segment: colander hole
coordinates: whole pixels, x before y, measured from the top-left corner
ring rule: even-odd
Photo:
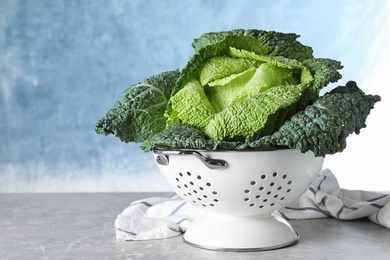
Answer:
[[[266,175],[262,175],[261,178],[262,179],[266,179]]]
[[[252,180],[251,185],[254,185],[252,186],[256,185],[256,181],[253,181]]]
[[[214,204],[210,204],[210,206],[214,207],[215,205]]]
[[[268,190],[267,195],[269,195],[273,192],[269,191]]]
[[[249,201],[249,198],[245,198],[244,201]]]
[[[292,190],[290,189],[288,189],[287,192],[288,193]]]
[[[177,177],[176,180],[177,181],[179,182],[179,179]]]
[[[284,179],[286,179],[287,175],[286,174],[281,177]]]
[[[219,200],[218,199],[214,199],[214,202],[219,202]]]
[[[281,197],[280,199],[281,201],[285,199],[285,197]]]
[[[201,205],[204,207],[206,207],[206,205],[204,204]]]
[[[278,196],[279,195],[275,195],[274,198],[277,198]]]
[[[292,181],[291,180],[286,184],[291,185]]]
[[[186,175],[191,176],[191,173],[189,172],[186,173],[188,174]]]
[[[274,206],[276,204],[272,203],[271,202],[270,206]]]
[[[263,202],[267,202],[268,200],[269,199],[264,199]]]
[[[255,205],[253,204],[248,205],[251,207],[252,207]]]
[[[203,191],[205,189],[203,187],[199,187],[199,189]]]
[[[278,175],[277,172],[274,172],[273,175],[273,177],[276,177]]]
[[[195,185],[194,184],[191,180],[190,183],[191,185]]]
[[[195,194],[198,193],[196,190],[193,190],[193,191]]]
[[[256,198],[257,199],[261,198],[261,196],[259,195],[257,195]]]
[[[192,195],[189,191],[187,194],[191,196],[192,196]]]
[[[259,187],[260,192],[261,191],[264,190],[264,187]]]
[[[179,176],[182,177],[183,177],[183,175],[180,171],[179,173]]]
[[[207,186],[211,186],[211,183],[206,183]]]
[[[191,202],[196,203],[198,203],[194,200]]]
[[[203,199],[200,198],[196,198],[200,201]]]
[[[219,194],[215,191],[213,191],[212,194],[216,195]]]
[[[259,207],[260,209],[264,207],[265,206],[261,205]]]
[[[178,185],[176,186],[180,189],[182,188]]]
[[[280,185],[277,189],[277,190],[281,190],[282,188]]]
[[[184,187],[187,188],[188,188],[188,185],[184,184]]]
[[[187,194],[183,193],[183,196],[187,196]]]
[[[247,193],[250,193],[250,190],[246,190],[243,192]]]
[[[197,179],[199,179],[200,181],[201,177],[200,174],[199,176],[198,174]]]
[[[208,197],[209,196],[203,195],[203,197],[207,199]]]
[[[276,184],[272,182],[271,184],[270,182],[270,185],[271,187],[275,185]]]

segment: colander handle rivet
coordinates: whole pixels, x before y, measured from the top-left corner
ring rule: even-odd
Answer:
[[[161,165],[166,166],[169,164],[169,161],[167,156],[162,154],[160,154],[156,156],[156,162]]]

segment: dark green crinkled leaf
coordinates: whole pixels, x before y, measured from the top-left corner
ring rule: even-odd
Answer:
[[[242,142],[235,142],[217,141],[209,138],[201,131],[190,125],[184,124],[178,124],[172,126],[157,134],[147,140],[141,144],[141,149],[145,151],[150,151],[156,148],[185,149],[200,149],[204,150],[231,149],[239,149],[244,147]]]
[[[340,61],[335,60],[326,58],[314,58],[303,61],[302,64],[308,68],[313,75],[314,78],[313,87],[312,87],[314,91],[319,92],[323,87],[328,85],[329,83],[333,83],[338,81],[343,76],[337,71],[342,69],[343,67]]]
[[[270,136],[266,136],[248,145],[254,148],[265,143],[277,146],[286,146],[290,148],[299,149],[302,153],[311,150],[317,156],[323,156],[343,151],[346,146],[346,138],[353,133],[359,134],[360,130],[366,126],[365,122],[371,110],[376,102],[380,101],[380,97],[376,95],[367,95],[361,90],[357,86],[355,82],[349,81],[345,87],[339,86],[320,98],[310,106],[304,110],[299,112],[288,121],[276,132]]]
[[[171,92],[180,74],[178,70],[161,73],[147,79],[142,83],[136,84],[128,88],[123,92],[121,100],[116,102],[103,118],[97,122],[95,130],[98,134],[107,135],[112,134],[119,138],[124,142],[141,142],[159,132],[165,129],[166,121],[164,114]]]
[[[267,53],[268,56],[282,56],[291,59],[295,59],[299,61],[303,61],[307,59],[313,58],[313,51],[311,47],[303,45],[295,39],[299,38],[299,35],[292,33],[285,33],[252,29],[247,30],[243,29],[230,30],[232,31],[215,32],[205,33],[198,38],[194,39],[192,45],[196,52],[199,52],[200,49],[206,46],[214,44],[224,39],[225,37],[233,35],[241,35],[250,36],[256,39],[261,41],[263,45],[267,48],[268,52]]]
[[[314,79],[311,87],[306,89],[306,90],[301,97],[298,109],[304,108],[308,105],[313,103],[319,96],[320,91],[330,83],[334,83],[343,77],[338,70],[341,70],[343,68],[342,63],[336,60],[325,58],[314,58],[303,61],[302,64],[307,67],[312,74]]]

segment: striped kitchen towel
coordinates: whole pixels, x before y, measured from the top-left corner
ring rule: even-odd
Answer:
[[[374,192],[355,190],[348,190],[340,188],[336,178],[330,170],[327,169],[322,171],[304,194],[286,207],[279,210],[280,215],[287,219],[302,219],[325,218],[331,217],[346,220],[362,218],[368,218],[375,223],[390,228],[390,195]],[[148,198],[136,201],[130,204],[115,220],[116,236],[119,241],[137,240],[162,239],[172,237],[184,233],[191,222],[205,212],[187,203],[176,195],[170,198],[160,197]]]
[[[307,219],[331,217],[343,220],[350,220],[368,217],[372,221],[385,227],[390,228],[390,195],[382,193],[358,190],[351,190],[341,189],[336,178],[330,170],[327,169],[322,171],[304,194],[284,208],[278,211],[287,219]]]

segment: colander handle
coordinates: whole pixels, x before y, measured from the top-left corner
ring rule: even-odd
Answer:
[[[169,150],[155,149],[153,152],[158,155],[156,157],[156,162],[161,165],[167,166],[169,163],[169,155],[192,155],[196,157],[205,164],[208,168],[213,169],[221,169],[219,170],[225,169],[228,165],[228,163],[224,160],[208,158],[204,156],[199,152],[198,151],[186,150],[181,150],[175,151]]]

